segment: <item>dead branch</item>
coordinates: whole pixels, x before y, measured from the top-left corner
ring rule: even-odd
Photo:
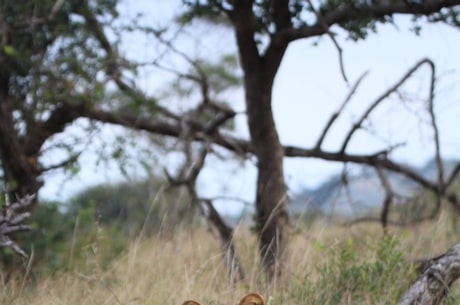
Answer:
[[[224,263],[227,269],[227,273],[232,282],[240,281],[245,279],[246,275],[240,259],[236,252],[236,247],[233,238],[233,229],[227,225],[216,209],[215,209],[211,200],[200,198],[196,190],[196,180],[203,167],[208,151],[207,147],[203,147],[200,152],[199,157],[196,159],[192,157],[192,150],[191,148],[183,150],[187,153],[185,165],[186,169],[180,169],[178,177],[174,178],[165,170],[168,179],[172,185],[179,186],[184,185],[191,197],[192,204],[199,207],[201,212],[218,232],[220,237],[222,246]],[[201,204],[205,204],[206,210],[204,210]],[[191,146],[191,141],[187,143]]]
[[[26,252],[11,238],[11,234],[24,231],[28,231],[32,230],[32,226],[23,224],[23,222],[30,218],[31,215],[30,212],[24,212],[32,205],[34,201],[35,195],[28,195],[22,198],[18,198],[16,202],[10,205],[8,197],[5,198],[5,204],[1,207],[0,224],[0,248],[10,248],[17,254],[25,258],[28,256]]]
[[[348,79],[346,75],[343,60],[343,51],[342,49],[335,38],[334,34],[330,31],[330,27],[324,19],[322,15],[316,10],[311,1],[312,0],[307,0],[309,6],[315,15],[318,21],[318,22],[323,28],[325,32],[330,38],[332,41],[338,52],[339,58],[339,64],[341,72],[341,74],[344,80],[347,85],[349,84]]]
[[[342,163],[347,162],[372,166],[380,166],[386,169],[403,175],[415,182],[425,189],[435,192],[439,192],[438,184],[431,181],[409,167],[399,164],[387,158],[387,151],[368,154],[352,154],[313,149],[296,146],[284,146],[284,155],[287,157],[297,157],[316,158],[328,161],[338,162]],[[83,107],[81,116],[98,121],[102,122],[115,124],[139,130],[143,130],[154,133],[178,138],[182,133],[182,127],[179,123],[169,121],[159,118],[139,118],[136,116],[128,114],[115,114],[99,109],[92,109],[88,107]],[[249,140],[240,138],[230,134],[221,132],[208,135],[206,134],[204,124],[197,122],[191,135],[194,142],[206,142],[223,147],[241,156],[251,155],[254,154],[254,148]],[[447,187],[441,189],[441,196],[454,206],[460,206],[459,201],[456,195],[448,192]],[[449,185],[453,182],[460,172],[460,165],[458,165],[447,180],[445,186]],[[68,106],[72,108],[81,106]]]
[[[421,272],[421,273],[414,283],[409,288],[404,296],[398,304],[399,305],[439,305],[443,298],[447,296],[450,292],[451,285],[460,277],[460,243],[451,248],[444,254],[428,261],[425,268]]]
[[[451,173],[451,174],[446,180],[446,187],[449,187],[455,180],[455,179],[460,171],[460,161],[455,167]]]
[[[342,103],[338,110],[334,113],[331,116],[328,122],[322,132],[318,141],[315,147],[319,150],[320,149],[326,135],[333,124],[343,111],[343,110],[348,103],[351,99],[359,86],[361,82],[368,73],[368,70],[361,75],[355,83],[345,99]]]
[[[47,20],[53,20],[55,16],[61,8],[64,3],[64,0],[57,0],[53,6],[47,18],[49,19]]]
[[[358,121],[354,123],[351,129],[348,133],[343,142],[340,152],[344,153],[354,133],[361,127],[363,123],[377,106],[383,101],[387,99],[390,95],[398,90],[420,67],[425,64],[429,64],[430,66],[434,66],[434,63],[430,59],[426,58],[416,63],[413,67],[406,72],[402,78],[386,91],[371,104]]]
[[[444,179],[443,166],[441,156],[440,147],[439,130],[437,125],[436,118],[434,111],[434,101],[435,79],[435,66],[433,62],[428,62],[431,70],[430,88],[428,102],[428,111],[430,115],[432,128],[433,128],[435,144],[435,157],[437,166],[438,174],[437,180],[439,192],[436,195],[436,208],[435,212],[439,213],[441,205],[441,196],[438,194],[443,191],[441,190],[444,186]]]
[[[388,215],[390,210],[390,206],[393,200],[394,194],[390,183],[386,175],[381,167],[376,167],[376,170],[382,186],[385,191],[385,197],[384,197],[382,209],[380,218],[383,229],[386,230],[388,223]]]
[[[219,234],[223,251],[223,258],[227,271],[228,275],[232,282],[244,280],[246,276],[239,257],[236,252],[236,247],[233,240],[233,228],[227,225],[219,213],[214,207],[212,200],[200,198],[196,189],[196,182],[200,173],[204,166],[206,158],[211,149],[212,138],[219,135],[218,129],[227,121],[235,116],[235,112],[227,108],[212,101],[209,95],[209,90],[207,76],[201,69],[197,63],[191,61],[187,56],[186,58],[196,70],[199,76],[191,80],[199,85],[201,89],[202,101],[200,105],[181,116],[177,123],[180,127],[177,138],[182,142],[185,161],[182,167],[178,170],[178,174],[174,178],[165,169],[165,174],[172,185],[177,186],[185,186],[191,198],[192,205],[198,208],[202,215],[206,217],[209,223],[216,229]],[[205,114],[208,110],[217,113],[214,118],[203,124],[199,118],[201,114]],[[203,138],[203,143],[197,155],[194,145],[196,134],[200,134]]]
[[[234,229],[227,225],[213,205],[212,201],[208,200],[201,200],[207,206],[208,210],[208,218],[218,230],[222,241],[222,248],[224,255],[224,260],[228,274],[232,282],[242,281],[246,278],[246,274],[239,257],[236,252],[236,248],[233,239]]]

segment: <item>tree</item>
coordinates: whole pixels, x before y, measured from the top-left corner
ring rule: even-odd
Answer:
[[[103,90],[102,83],[94,77],[110,63],[100,57],[101,51],[96,38],[90,30],[90,25],[75,17],[86,10],[95,16],[114,16],[116,1],[106,1],[94,7],[89,4],[80,6],[78,1],[49,1],[37,3],[2,1],[0,8],[0,31],[1,35],[0,54],[0,63],[3,67],[0,73],[0,147],[3,181],[7,191],[11,195],[22,197],[28,194],[36,194],[42,185],[41,175],[50,170],[72,163],[77,155],[73,151],[68,159],[47,168],[42,167],[39,161],[45,142],[64,130],[65,126],[79,117],[86,106],[100,98]]]
[[[432,109],[434,98],[435,64],[429,59],[421,60],[369,107],[351,128],[338,151],[330,152],[322,148],[323,139],[359,85],[361,78],[351,87],[349,96],[338,111],[332,115],[315,147],[307,148],[281,145],[273,117],[272,96],[273,83],[287,48],[293,41],[328,35],[336,45],[340,58],[341,50],[331,29],[340,28],[353,40],[364,39],[381,24],[394,22],[393,17],[398,14],[413,15],[416,28],[423,21],[442,22],[455,26],[459,25],[460,0],[390,1],[322,1],[314,2],[297,0],[223,1],[183,1],[189,9],[181,17],[185,21],[200,17],[229,24],[235,34],[240,64],[243,72],[247,121],[250,133],[249,141],[227,133],[224,126],[236,115],[235,111],[218,100],[219,93],[209,86],[214,76],[226,77],[222,70],[210,69],[202,61],[194,59],[163,36],[166,30],[143,26],[132,21],[127,25],[118,19],[117,0],[101,1],[50,1],[37,5],[33,3],[3,3],[0,11],[1,27],[0,62],[3,68],[0,77],[0,154],[4,180],[9,192],[20,196],[38,192],[42,184],[41,176],[46,171],[74,164],[79,155],[74,143],[64,142],[55,147],[68,149],[68,158],[48,167],[41,166],[39,156],[45,152],[45,142],[51,140],[79,117],[92,121],[119,125],[129,128],[180,140],[185,156],[184,168],[175,177],[167,171],[170,182],[188,187],[192,200],[218,229],[230,252],[234,252],[231,242],[232,230],[222,223],[209,198],[200,198],[195,189],[196,179],[205,163],[207,154],[221,147],[242,156],[253,155],[257,161],[256,226],[260,240],[260,252],[264,269],[271,280],[281,274],[287,254],[289,220],[287,210],[287,200],[283,166],[283,157],[313,157],[335,162],[365,164],[379,171],[383,187],[388,195],[382,211],[382,222],[385,226],[392,191],[386,182],[384,169],[403,174],[437,195],[438,200],[433,215],[438,213],[442,197],[459,209],[458,198],[449,193],[448,188],[460,170],[459,164],[447,179],[442,170],[435,116]],[[431,79],[428,101],[435,138],[438,179],[434,183],[391,159],[389,155],[394,147],[365,155],[347,153],[349,141],[375,108],[417,71],[422,66],[429,66]],[[199,102],[188,106],[183,110],[172,110],[155,98],[140,90],[132,76],[143,63],[129,60],[121,55],[119,41],[127,31],[137,31],[152,38],[180,57],[190,70],[183,72],[164,66],[160,57],[149,64],[170,71],[181,79],[186,80],[195,86]],[[113,99],[107,102],[107,92],[115,87],[138,111],[128,111]],[[348,81],[342,64],[343,80]]]
[[[417,17],[425,16],[434,21],[443,21],[455,25],[458,13],[458,1],[374,1],[320,1],[318,7],[314,7],[311,1],[299,1],[275,0],[273,1],[183,1],[190,6],[190,16],[217,15],[226,14],[234,30],[237,42],[240,60],[244,74],[244,83],[248,123],[254,153],[258,161],[258,170],[256,204],[260,236],[260,247],[263,263],[270,277],[277,275],[282,269],[287,247],[288,233],[287,197],[283,172],[283,157],[289,154],[289,150],[284,150],[279,140],[272,113],[271,96],[274,79],[289,43],[301,39],[324,35],[329,35],[336,42],[330,30],[331,26],[339,26],[347,32],[352,40],[364,39],[370,32],[375,30],[378,23],[391,23],[395,14],[411,14]],[[311,151],[312,155],[319,155],[326,159],[335,158],[344,161],[351,158],[346,153],[347,139],[341,151],[333,156],[321,151],[321,139],[316,147]],[[364,156],[372,163],[381,163],[372,161],[380,156]],[[316,17],[312,23],[307,15]],[[355,125],[356,129],[360,127],[362,121]]]

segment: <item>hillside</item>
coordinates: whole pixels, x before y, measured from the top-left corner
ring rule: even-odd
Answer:
[[[315,189],[310,189],[306,188],[293,195],[291,201],[289,208],[291,213],[296,214],[315,213],[319,212],[328,216],[336,216],[342,218],[351,219],[365,215],[381,206],[385,194],[378,176],[375,170],[362,166],[356,166],[347,173],[347,184],[345,184],[341,174],[335,175]],[[420,191],[418,185],[403,175],[386,171],[387,176],[393,190],[400,198],[394,204],[399,204]],[[432,180],[436,180],[437,170],[436,162],[432,160],[420,168],[414,169],[421,175]],[[444,161],[444,174],[449,176],[458,161],[454,160],[448,160]]]

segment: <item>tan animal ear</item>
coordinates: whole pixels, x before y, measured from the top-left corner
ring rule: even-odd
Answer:
[[[239,304],[240,305],[265,305],[265,302],[263,296],[257,293],[250,293],[248,294],[242,298]]]
[[[182,303],[184,304],[181,305],[203,305],[200,303],[192,300],[188,300]]]

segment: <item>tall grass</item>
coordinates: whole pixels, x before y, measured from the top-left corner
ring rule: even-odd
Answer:
[[[160,234],[149,239],[133,241],[120,257],[110,262],[101,261],[105,256],[102,245],[87,245],[87,255],[83,263],[71,271],[52,274],[42,274],[27,283],[21,275],[0,286],[0,304],[34,305],[53,304],[73,305],[102,304],[181,304],[186,299],[198,299],[204,304],[234,304],[248,291],[256,291],[264,295],[270,305],[279,304],[293,305],[300,304],[396,304],[414,277],[411,260],[439,254],[458,241],[458,233],[449,224],[448,215],[443,215],[439,221],[401,229],[391,229],[385,238],[378,224],[362,224],[349,227],[334,225],[292,229],[290,262],[284,279],[268,285],[259,269],[256,237],[244,226],[238,227],[235,233],[237,247],[247,273],[247,282],[231,284],[223,267],[220,245],[216,236],[206,228],[182,231],[171,237],[166,238]],[[100,243],[109,242],[110,236],[98,239]]]

